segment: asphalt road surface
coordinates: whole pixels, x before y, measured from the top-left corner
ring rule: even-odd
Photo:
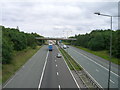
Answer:
[[[109,65],[107,60],[105,60],[99,57],[89,53],[77,48],[70,46],[70,48],[65,49],[67,53],[68,52],[83,68],[89,73],[89,74],[101,87],[106,88],[107,88],[108,84],[108,65]],[[120,76],[118,74],[118,65],[112,64],[111,75],[110,84],[110,88],[118,88],[118,82],[120,82],[119,79],[120,81]]]
[[[57,58],[56,56],[59,51],[58,50],[56,46],[53,46],[54,50],[50,52],[48,50],[48,46],[46,45],[47,46],[43,46],[32,58],[23,65],[21,69],[17,71],[15,75],[10,79],[9,78],[8,82],[3,85],[3,88],[59,88],[57,89],[64,88],[76,88],[74,89],[78,90],[78,86],[79,87],[76,81],[72,75],[65,62],[63,59],[64,58]]]
[[[47,46],[43,46],[30,60],[25,63],[25,65],[23,65],[23,67],[17,72],[16,73],[7,83],[6,82],[4,86],[3,84],[3,88],[38,88],[40,77],[42,73],[42,71],[45,61],[48,50],[47,51]]]
[[[69,70],[64,60],[62,59],[64,58],[58,58],[56,57],[59,52],[56,46],[53,46],[53,51],[50,51],[48,57],[46,66],[44,74],[42,81],[42,83],[40,87],[41,88],[76,88],[78,90],[77,88],[78,88],[77,84],[73,78],[72,75]]]

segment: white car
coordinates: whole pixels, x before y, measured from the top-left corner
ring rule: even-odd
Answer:
[[[63,45],[63,48],[66,49],[68,47],[65,45]]]
[[[57,55],[58,58],[61,58],[62,56],[59,52]]]

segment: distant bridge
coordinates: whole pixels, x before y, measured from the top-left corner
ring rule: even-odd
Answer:
[[[46,38],[36,37],[37,40],[78,40],[75,38]]]

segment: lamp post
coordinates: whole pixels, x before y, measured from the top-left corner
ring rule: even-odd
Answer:
[[[110,80],[111,68],[111,64],[112,52],[112,17],[114,17],[114,16],[103,14],[100,13],[100,12],[96,12],[93,14],[101,15],[102,16],[106,16],[111,18],[111,22],[110,27],[111,31],[110,36],[110,54],[109,67],[108,80],[108,90],[110,89]]]

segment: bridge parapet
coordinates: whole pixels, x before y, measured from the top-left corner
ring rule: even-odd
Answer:
[[[41,40],[78,40],[75,38],[44,38],[36,37],[36,39]]]

